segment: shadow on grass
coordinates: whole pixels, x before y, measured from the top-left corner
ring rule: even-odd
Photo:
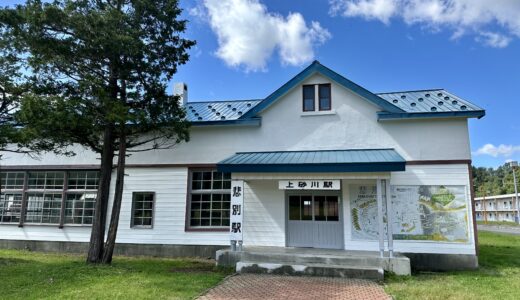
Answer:
[[[0,267],[4,267],[11,266],[19,264],[30,263],[31,261],[29,260],[17,258],[6,258],[0,257]]]
[[[16,258],[16,253],[11,253],[5,257],[0,257],[0,266],[2,270],[0,274],[0,294],[4,297],[13,299],[36,298],[88,298],[133,297],[137,298],[158,296],[163,299],[165,294],[175,298],[186,298],[195,295],[219,282],[223,278],[229,274],[228,270],[215,267],[214,261],[195,259],[160,259],[120,257],[115,257],[113,265],[90,265],[86,264],[83,257],[75,255],[68,255],[19,252],[19,256],[24,258]],[[145,294],[147,289],[155,294]]]

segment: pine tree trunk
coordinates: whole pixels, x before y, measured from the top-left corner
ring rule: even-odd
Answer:
[[[103,264],[109,264],[112,262],[112,258],[115,246],[121,207],[123,192],[126,152],[126,139],[125,128],[123,124],[120,131],[119,148],[117,170],[116,185],[109,229],[102,260]]]
[[[110,187],[112,172],[114,152],[113,145],[113,133],[114,129],[112,125],[106,125],[104,133],[104,140],[101,158],[101,165],[99,185],[95,207],[95,212],[93,221],[87,261],[89,263],[97,263],[101,262],[103,251],[108,202],[110,193]]]

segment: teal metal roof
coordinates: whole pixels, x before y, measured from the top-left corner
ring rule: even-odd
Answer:
[[[237,120],[263,100],[258,99],[253,99],[251,100],[241,100],[223,101],[201,102],[190,102],[186,104],[187,118],[190,122],[196,123],[200,122],[231,121]]]
[[[338,172],[372,172],[395,171],[404,171],[406,161],[393,149],[349,149],[347,150],[327,150],[305,151],[286,151],[264,152],[239,152],[217,164],[218,171],[227,172]]]
[[[485,111],[481,108],[443,89],[432,89],[430,90],[424,90],[382,93],[376,94],[393,105],[397,106],[407,113],[404,114],[400,113],[396,114],[383,112],[379,114],[380,119],[415,117],[456,116],[477,117],[481,117],[485,115]]]
[[[468,118],[475,117],[480,118],[485,115],[485,110],[442,89],[395,92],[375,94],[358,85],[316,61],[314,62],[275,91],[264,99],[202,102],[191,102],[186,104],[187,118],[194,125],[220,125],[237,124],[260,125],[259,113],[266,109],[292,89],[298,86],[311,75],[319,73],[325,76],[362,97],[364,99],[378,106],[381,110],[378,114],[378,120],[421,118],[464,117]]]

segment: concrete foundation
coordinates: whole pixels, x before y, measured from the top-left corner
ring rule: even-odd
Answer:
[[[407,257],[397,254],[393,257],[380,257],[379,252],[361,251],[352,251],[325,249],[273,247],[247,247],[242,251],[219,250],[216,255],[217,265],[236,267],[237,272],[300,275],[307,275],[362,278],[373,279],[382,279],[383,271],[391,272],[400,275],[411,275],[410,261]]]
[[[167,257],[194,257],[215,258],[216,251],[228,247],[224,246],[204,245],[178,245],[156,244],[126,244],[118,243],[113,251],[117,255],[140,256]],[[86,253],[88,249],[88,243],[76,242],[39,241],[7,240],[0,240],[0,248],[9,249],[22,249],[34,251],[72,253]]]
[[[440,254],[418,253],[402,253],[410,259],[412,269],[416,271],[449,271],[470,270],[474,270],[478,268],[478,257],[475,255],[449,254]]]

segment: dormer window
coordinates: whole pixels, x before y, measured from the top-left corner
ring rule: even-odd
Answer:
[[[302,90],[303,98],[303,112],[309,112],[316,111],[316,107],[320,111],[331,111],[331,84],[317,84],[315,85],[303,85],[303,92]]]
[[[319,86],[318,84],[319,90],[319,109],[320,111],[331,110],[331,85],[329,84],[320,84]]]
[[[305,112],[310,111],[314,111],[315,109],[315,86],[313,85],[304,85],[303,88],[303,111]]]

